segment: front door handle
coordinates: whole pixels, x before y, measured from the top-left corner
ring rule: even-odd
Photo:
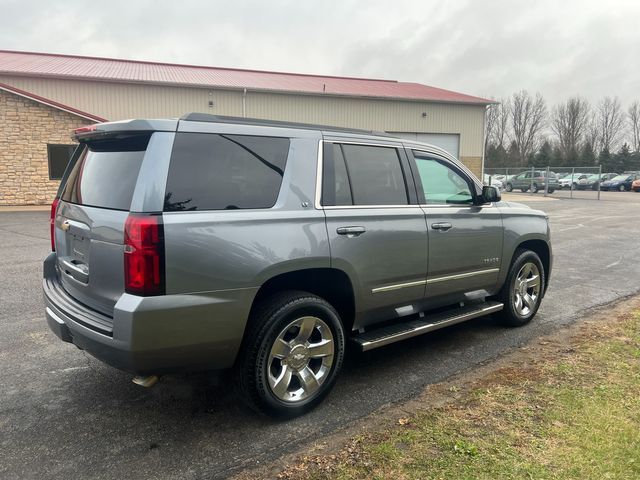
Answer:
[[[358,236],[366,232],[366,228],[362,226],[348,226],[346,227],[338,227],[336,231],[338,235],[346,235],[349,237],[353,237]]]
[[[431,224],[431,228],[435,230],[446,231],[452,228],[452,224],[448,222],[439,222],[437,223],[433,223]]]

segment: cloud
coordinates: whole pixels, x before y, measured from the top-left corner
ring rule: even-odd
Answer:
[[[313,2],[283,0],[232,2],[183,0],[179,2],[150,0],[95,2],[65,2],[4,0],[0,22],[0,48],[258,69],[387,78],[418,82],[478,95],[501,97],[520,89],[539,91],[552,103],[578,93],[594,102],[604,95],[618,95],[626,105],[639,96],[640,72],[636,62],[640,45],[640,3],[629,0],[610,0],[606,5],[594,0],[537,1],[509,0],[462,0],[445,2],[410,0],[360,2],[353,0]]]

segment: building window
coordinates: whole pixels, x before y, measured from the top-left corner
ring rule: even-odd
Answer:
[[[71,157],[77,145],[55,144],[47,144],[49,177],[50,180],[60,180],[63,175]]]

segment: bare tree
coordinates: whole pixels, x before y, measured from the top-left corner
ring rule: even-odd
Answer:
[[[564,103],[560,104],[554,108],[551,120],[551,128],[558,138],[560,149],[565,159],[571,155],[575,155],[578,151],[584,139],[588,132],[589,122],[590,106],[586,100],[576,96],[569,99]]]
[[[504,147],[505,140],[507,135],[507,131],[509,119],[509,98],[505,99],[500,99],[496,101],[497,103],[490,105],[487,110],[486,115],[485,146],[485,150],[491,144],[497,147]]]
[[[509,110],[509,117],[511,124],[511,131],[512,139],[515,145],[518,159],[521,165],[525,164],[527,157],[536,151],[541,141],[542,134],[546,125],[547,113],[546,105],[543,97],[538,92],[534,98],[525,90],[513,94]]]
[[[617,97],[606,97],[598,104],[595,117],[598,133],[598,146],[600,150],[607,150],[610,152],[616,148],[624,127],[625,115],[622,110],[621,105]]]
[[[628,110],[628,121],[632,136],[632,147],[634,152],[640,152],[640,101],[636,100],[636,101],[632,103]]]

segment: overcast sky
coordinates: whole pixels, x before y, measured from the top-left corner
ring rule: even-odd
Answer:
[[[0,0],[0,49],[49,52],[243,68],[394,79],[417,82],[472,94],[499,98],[521,89],[540,92],[552,103],[579,93],[594,102],[604,95],[618,95],[625,105],[640,97],[640,0],[448,0],[278,1],[110,0],[100,1]]]

